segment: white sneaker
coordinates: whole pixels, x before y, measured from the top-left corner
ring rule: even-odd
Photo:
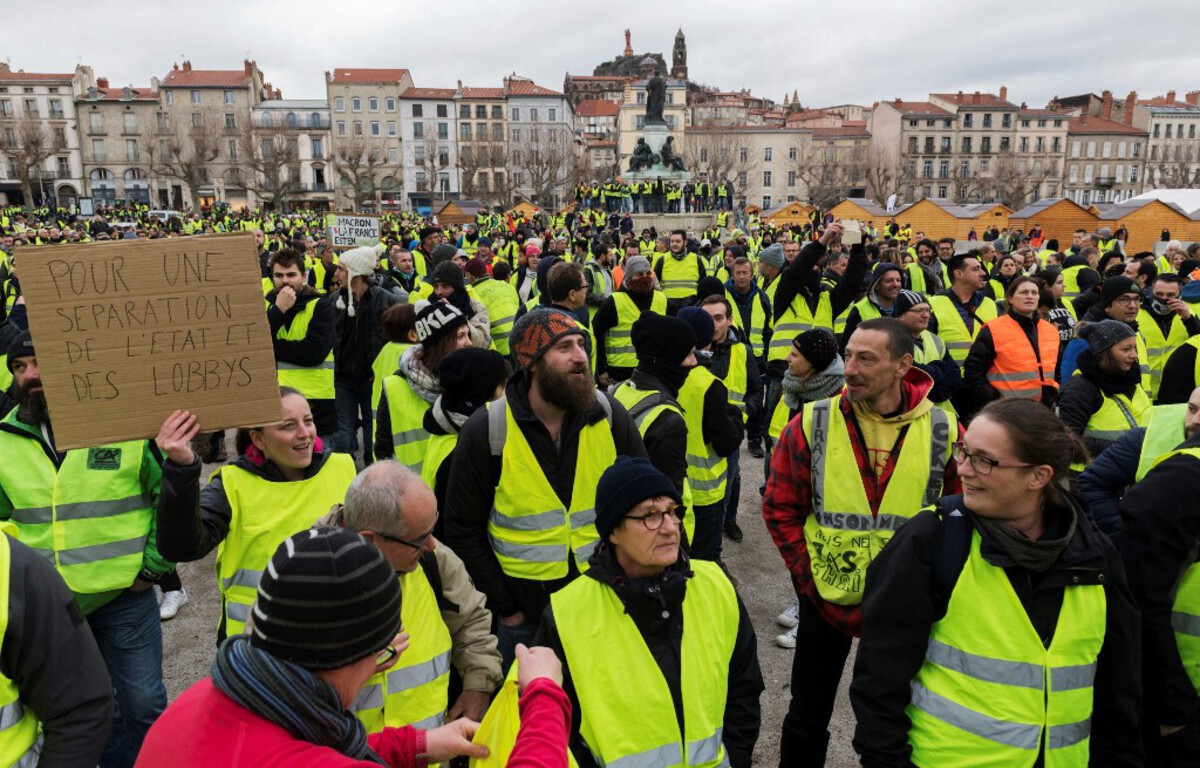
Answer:
[[[779,626],[787,628],[795,628],[799,622],[798,618],[800,605],[797,597],[789,606],[785,611],[776,617],[776,622]]]
[[[776,644],[783,648],[790,649],[794,649],[796,646],[797,626],[793,626],[784,633],[776,637]]]
[[[160,607],[160,616],[161,620],[168,620],[176,616],[180,608],[188,602],[188,597],[185,589],[181,589],[177,591],[166,592]]]

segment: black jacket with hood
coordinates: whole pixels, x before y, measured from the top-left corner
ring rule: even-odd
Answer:
[[[682,553],[676,563],[654,578],[634,579],[625,575],[611,547],[602,541],[589,561],[589,568],[582,578],[590,578],[610,586],[618,596],[641,635],[667,683],[674,704],[676,720],[683,731],[682,659],[683,613],[682,607],[691,573],[686,555]],[[731,768],[749,768],[761,723],[760,699],[764,685],[757,655],[757,638],[746,607],[738,596],[738,628],[727,679],[728,685],[722,735]],[[552,648],[563,664],[563,686],[572,703],[572,712],[579,713],[580,706],[552,608],[547,605],[535,643]],[[570,746],[580,768],[594,768],[597,764],[580,735],[577,714],[572,719]],[[612,658],[611,663],[621,665],[622,659]],[[595,653],[607,652],[598,648]]]
[[[295,305],[285,313],[275,306],[277,291],[272,291],[265,296],[268,304],[267,315],[276,363],[287,363],[299,366],[314,367],[324,363],[338,339],[338,331],[333,304],[308,286],[297,295]],[[310,404],[318,432],[322,435],[332,435],[337,429],[334,398],[322,399],[309,398]],[[305,337],[301,339],[291,340],[278,338],[279,331],[288,329],[298,314],[312,302],[316,303]]]

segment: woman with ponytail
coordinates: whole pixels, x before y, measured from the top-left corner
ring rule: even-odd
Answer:
[[[1047,408],[1028,399],[993,401],[978,414],[954,450],[964,494],[946,497],[905,524],[872,564],[863,602],[864,624],[850,696],[858,721],[853,743],[865,766],[1030,765],[1142,765],[1140,732],[1139,618],[1114,546],[1096,529],[1065,483],[1070,465],[1087,459],[1082,443]]]

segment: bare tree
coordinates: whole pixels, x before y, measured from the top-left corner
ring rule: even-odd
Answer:
[[[1200,159],[1200,151],[1192,144],[1173,143],[1160,146],[1161,154],[1146,164],[1146,178],[1149,183],[1158,188],[1191,188],[1200,187],[1200,172],[1196,167]]]
[[[958,199],[961,203],[969,200],[1000,201],[1013,210],[1019,210],[1032,200],[1033,195],[1047,180],[1056,177],[1057,163],[1052,160],[1048,164],[1041,158],[1022,157],[1006,150],[994,158],[987,171],[981,171],[970,177],[960,180]]]
[[[806,184],[809,202],[823,210],[827,210],[849,195],[851,188],[863,185],[865,178],[866,152],[864,148],[838,145],[833,141],[828,141],[812,147],[806,152],[801,154],[794,163],[797,173]]]
[[[425,183],[420,191],[427,192],[431,201],[442,191],[440,181],[441,173],[450,171],[449,140],[439,140],[434,134],[426,134],[421,143],[416,147],[415,158],[415,167],[425,175]]]
[[[508,147],[504,144],[493,144],[489,151],[489,162],[493,172],[493,182],[491,186],[495,204],[507,209],[514,204],[517,192],[513,174],[510,168]]]
[[[459,189],[464,199],[481,200],[485,197],[484,193],[488,186],[486,178],[486,171],[480,172],[487,167],[489,154],[485,146],[465,144],[460,144],[458,152],[458,168],[460,175]]]
[[[524,172],[532,202],[544,208],[556,207],[561,200],[560,193],[565,187],[575,154],[574,140],[570,131],[550,126],[537,126],[530,129],[530,140],[521,149],[521,160],[514,159],[515,165]]]
[[[4,126],[0,153],[10,161],[10,166],[20,182],[27,212],[33,213],[33,192],[35,185],[40,186],[44,178],[54,178],[54,174],[44,168],[44,162],[65,149],[65,137],[62,132],[52,131],[36,117],[26,115]]]
[[[902,160],[896,151],[873,145],[866,153],[862,165],[862,175],[868,197],[882,204],[893,194],[899,195],[902,188],[912,182]]]
[[[361,136],[352,136],[339,140],[331,154],[330,159],[338,176],[349,183],[351,191],[347,194],[349,205],[356,210],[360,209],[363,203],[369,201],[373,202],[379,186],[381,169],[387,158],[386,146],[380,141]]]
[[[706,176],[712,182],[731,178],[744,169],[740,167],[738,139],[731,131],[690,131],[686,133],[682,155],[685,163],[685,167],[697,174]]]
[[[299,139],[295,130],[278,127],[256,127],[239,135],[242,160],[251,172],[246,180],[249,187],[260,199],[270,199],[273,210],[284,213],[286,206],[286,199],[300,191]]]
[[[200,208],[200,190],[202,186],[211,182],[213,165],[219,154],[223,135],[221,118],[213,109],[192,112],[189,122],[182,126],[178,120],[160,123],[157,131],[146,134],[142,142],[142,150],[152,174],[176,179],[188,187],[193,211]]]

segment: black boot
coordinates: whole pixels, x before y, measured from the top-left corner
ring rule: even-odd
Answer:
[[[734,542],[741,542],[744,537],[743,531],[740,528],[735,519],[727,519],[724,524],[724,532],[727,537]]]
[[[765,453],[761,442],[756,441],[748,443],[748,451],[753,458],[761,459],[765,457]]]

